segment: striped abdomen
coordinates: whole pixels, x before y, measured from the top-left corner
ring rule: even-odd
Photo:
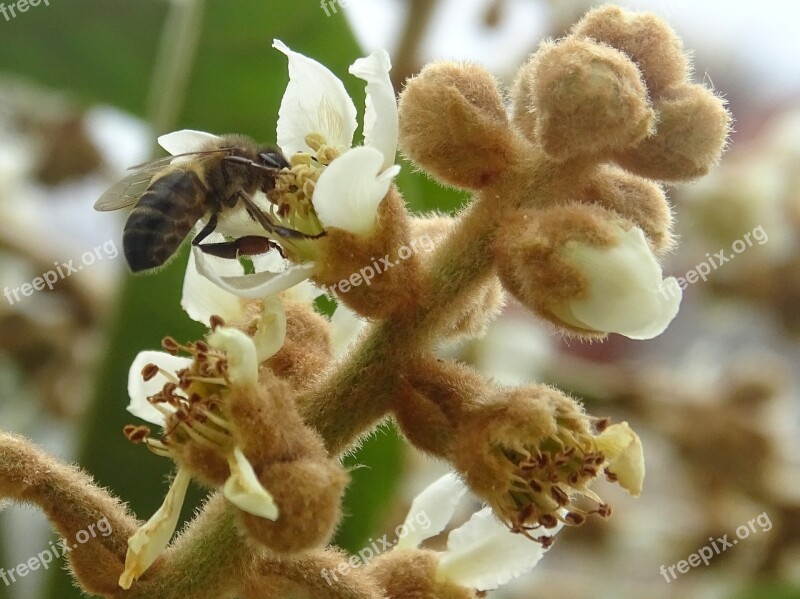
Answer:
[[[141,197],[130,214],[125,226],[123,236],[123,247],[126,258],[132,271],[137,272],[162,266],[176,251],[198,220],[202,218],[207,210],[205,199],[207,191],[195,173],[189,169],[173,171],[155,180]]]

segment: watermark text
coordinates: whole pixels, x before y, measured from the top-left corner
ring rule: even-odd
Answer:
[[[738,544],[740,540],[745,540],[752,534],[760,532],[767,532],[772,529],[772,523],[767,513],[763,511],[761,514],[736,528],[735,533],[736,538],[730,539],[728,533],[717,538],[709,537],[710,543],[702,547],[687,557],[668,567],[661,565],[660,572],[668,583],[676,580],[678,575],[687,573],[690,568],[695,568],[701,565],[707,566],[714,557]]]
[[[5,287],[3,294],[11,306],[25,297],[30,297],[36,291],[42,291],[47,287],[50,291],[58,281],[81,271],[84,267],[93,265],[96,261],[106,259],[115,259],[120,253],[112,239],[103,244],[83,253],[79,260],[81,262],[76,264],[77,259],[71,259],[66,262],[54,262],[55,269],[51,269],[29,282],[24,283],[16,287]]]

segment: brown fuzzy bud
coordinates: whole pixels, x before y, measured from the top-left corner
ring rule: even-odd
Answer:
[[[556,308],[574,298],[584,296],[587,292],[586,282],[580,271],[563,257],[559,251],[568,241],[577,240],[596,246],[606,247],[613,243],[615,234],[611,223],[615,216],[600,206],[571,204],[539,210],[519,211],[498,237],[495,249],[499,274],[504,286],[527,308],[563,329],[588,337],[599,336],[584,329],[576,329],[562,320],[553,312]]]
[[[684,53],[681,40],[669,26],[657,16],[651,13],[633,13],[611,5],[607,5],[589,11],[571,30],[571,36],[575,38],[590,38],[625,52],[638,66],[652,98],[657,98],[666,88],[683,83],[689,74],[690,65],[688,56]]]
[[[369,572],[385,591],[387,599],[407,599],[412,597],[416,599],[474,599],[479,596],[476,592],[441,579],[437,576],[438,558],[435,552],[418,550],[393,550],[382,555],[370,564]]]
[[[701,85],[690,85],[665,91],[656,106],[658,117],[656,133],[635,147],[615,155],[615,161],[628,170],[648,178],[672,181],[688,180],[705,175],[713,164],[718,162],[726,146],[732,117],[725,107],[725,101]]]
[[[427,239],[410,238],[408,216],[403,199],[394,186],[379,205],[376,229],[368,236],[356,235],[344,230],[331,228],[326,236],[318,241],[320,248],[317,273],[315,280],[328,294],[348,305],[353,311],[367,318],[385,318],[415,304],[422,285],[420,259],[427,247]]]
[[[278,508],[279,516],[275,521],[239,511],[239,522],[250,537],[280,554],[294,554],[327,544],[332,536],[341,516],[340,509],[341,498],[349,479],[337,459],[317,458],[269,465],[260,469],[254,464],[258,478],[269,492]]]
[[[523,66],[516,80],[512,99],[516,112],[515,121],[530,140],[538,143],[547,154],[557,160],[565,160],[576,156],[589,155],[632,147],[653,132],[655,115],[650,105],[647,91],[638,68],[619,50],[588,41],[567,38],[558,42],[544,42],[528,63]]]
[[[407,375],[394,397],[393,408],[395,418],[402,431],[417,448],[440,457],[447,457],[464,410],[482,401],[484,397],[491,393],[492,388],[480,374],[465,365],[430,357],[415,361],[407,370]]]
[[[601,165],[596,170],[596,174],[591,178],[586,187],[576,199],[581,202],[594,203],[629,220],[641,228],[647,236],[657,253],[663,253],[673,246],[673,238],[671,233],[672,221],[672,213],[662,187],[653,181],[632,174],[610,165]]]
[[[307,389],[327,367],[332,357],[332,344],[330,330],[330,322],[315,311],[312,304],[306,301],[299,301],[284,297],[283,301],[287,322],[287,332],[283,346],[267,363],[268,367],[280,378],[290,383],[295,390],[300,391]]]
[[[507,113],[493,76],[483,67],[477,65],[440,62],[426,66],[421,73],[408,81],[400,97],[399,109],[400,127],[400,145],[407,156],[424,170],[447,185],[471,189],[483,189],[504,172],[512,151],[512,134],[508,127]]]

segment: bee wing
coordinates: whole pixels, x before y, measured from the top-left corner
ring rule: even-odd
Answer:
[[[170,164],[174,157],[171,156],[135,167],[135,171],[110,187],[104,192],[94,205],[94,209],[98,211],[111,211],[131,206],[144,194],[156,174],[166,166]]]
[[[188,156],[212,154],[231,151],[229,147],[210,150],[194,152],[165,157],[157,160],[132,167],[135,171],[107,189],[95,203],[93,208],[98,211],[113,211],[133,205],[144,193],[150,185],[154,177],[165,167],[170,165],[175,159]]]

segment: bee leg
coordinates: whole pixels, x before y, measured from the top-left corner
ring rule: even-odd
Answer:
[[[318,239],[326,234],[324,231],[316,235],[311,235],[272,223],[268,216],[243,192],[239,192],[239,196],[242,200],[249,215],[265,229],[268,233],[275,233],[284,237],[296,239]]]
[[[266,253],[272,249],[276,249],[280,253],[283,258],[286,258],[281,247],[275,242],[265,237],[257,236],[246,236],[227,242],[204,244],[197,246],[205,253],[222,258],[235,259],[243,255],[257,255]]]
[[[215,230],[218,222],[217,214],[212,214],[210,217],[208,222],[203,228],[195,237],[192,242],[192,245],[199,246],[202,241]]]

